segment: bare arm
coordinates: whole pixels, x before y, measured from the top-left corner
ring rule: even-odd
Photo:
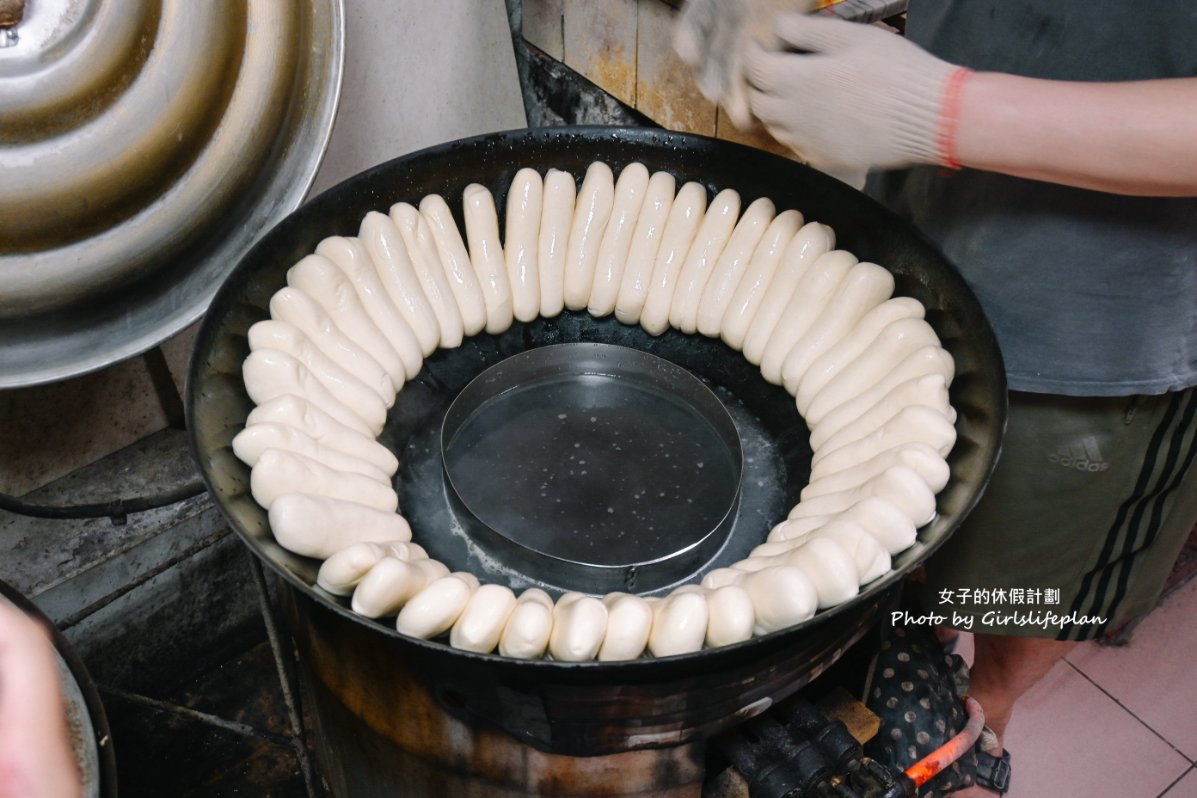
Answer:
[[[79,772],[69,738],[54,649],[44,630],[24,614],[0,598],[0,798],[76,798],[82,792]]]
[[[820,168],[841,174],[927,163],[957,164],[1016,176],[1130,195],[1197,196],[1197,78],[1187,77],[1113,83],[1043,80],[992,72],[972,72],[935,57],[903,37],[869,26],[817,15],[783,14],[774,19],[775,43],[747,45],[750,108],[774,136]]]
[[[957,160],[965,166],[1056,183],[1128,195],[1178,196],[1197,195],[1197,77],[1115,83],[1095,83],[1041,80],[996,73],[970,74],[962,92],[956,148]]]

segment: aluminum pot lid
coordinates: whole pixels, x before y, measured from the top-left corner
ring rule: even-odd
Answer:
[[[225,275],[262,232],[297,206],[309,188],[327,143],[339,95],[343,56],[343,0],[220,0],[198,3],[187,0],[0,0],[0,388],[49,382],[101,368],[151,348],[199,318]]]

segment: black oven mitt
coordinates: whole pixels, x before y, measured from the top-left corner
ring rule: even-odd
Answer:
[[[865,686],[865,705],[881,719],[880,732],[864,746],[868,755],[896,770],[904,770],[940,747],[962,730],[968,719],[962,700],[967,687],[967,668],[961,656],[947,653],[929,625],[897,626],[886,623],[882,626],[880,645]],[[977,766],[975,754],[971,751],[923,786],[918,794],[923,798],[936,798],[973,785]]]

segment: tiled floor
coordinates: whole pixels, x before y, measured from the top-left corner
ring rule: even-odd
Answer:
[[[1167,599],[1135,629],[1128,646],[1110,647],[1089,643],[1079,646],[1019,703],[1005,742],[1012,754],[1013,787],[1007,798],[1197,798],[1197,622],[1197,578],[1168,595]]]

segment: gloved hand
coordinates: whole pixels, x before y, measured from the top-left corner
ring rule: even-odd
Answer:
[[[755,39],[769,41],[773,39],[773,23],[776,16],[785,12],[806,13],[815,5],[815,0],[688,0],[674,29],[674,48],[685,62],[695,68],[697,87],[706,98],[722,106],[737,127],[747,129],[753,122],[750,112],[744,70],[744,56],[748,45]]]
[[[902,37],[878,27],[848,22],[828,16],[785,15],[776,18],[772,48],[753,42],[746,53],[751,110],[775,138],[798,153],[816,167],[840,176],[863,173],[870,168],[893,168],[920,163],[937,163],[955,167],[955,131],[963,82],[971,72],[938,59]]]

